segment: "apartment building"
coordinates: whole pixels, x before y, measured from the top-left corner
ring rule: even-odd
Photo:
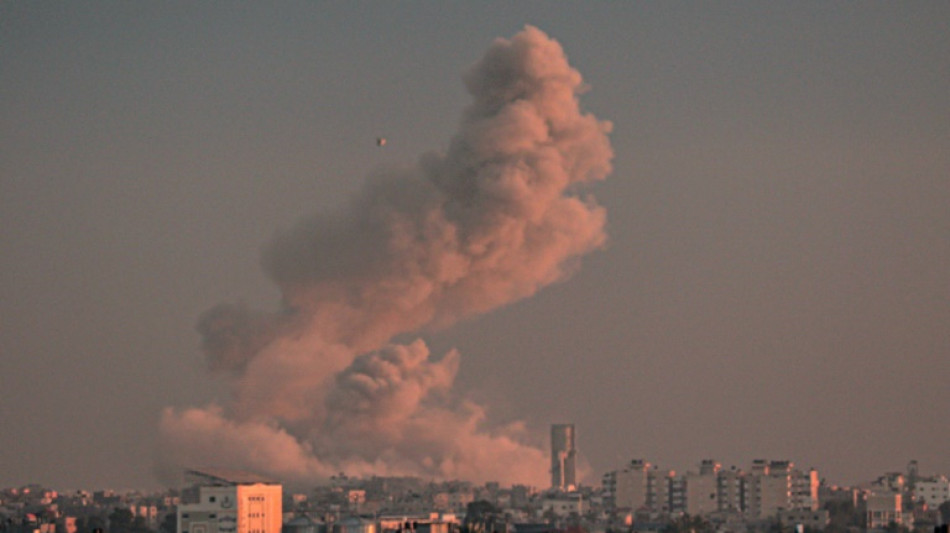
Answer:
[[[280,484],[250,473],[219,469],[188,470],[185,475],[187,488],[182,492],[182,502],[179,506],[177,520],[179,533],[280,533],[282,524],[282,488]]]

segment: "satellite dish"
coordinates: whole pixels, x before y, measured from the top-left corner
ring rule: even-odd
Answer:
[[[387,140],[385,138],[381,137],[377,137],[376,142],[377,146],[381,147],[386,145]]]

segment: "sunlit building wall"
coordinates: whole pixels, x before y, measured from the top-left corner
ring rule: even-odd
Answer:
[[[789,508],[793,510],[799,510],[814,511],[819,509],[819,494],[818,494],[820,482],[817,470],[802,471],[797,469],[791,471],[790,476],[791,489],[790,494],[791,499]]]
[[[745,485],[746,490],[744,499],[746,515],[752,518],[762,518],[773,516],[780,510],[786,510],[790,508],[791,485],[789,475],[791,463],[786,461],[774,461],[770,463],[762,460],[755,460],[747,477]]]
[[[282,524],[282,488],[280,484],[249,473],[215,469],[189,470],[186,475],[190,487],[183,491],[183,502],[178,508],[178,533],[280,533]]]
[[[866,502],[866,520],[868,529],[882,529],[887,528],[889,524],[893,523],[899,526],[903,524],[902,503],[901,493],[892,492],[883,492],[868,495]]]

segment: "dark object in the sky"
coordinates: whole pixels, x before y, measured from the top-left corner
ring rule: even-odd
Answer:
[[[376,142],[377,146],[381,147],[385,145],[387,141],[386,140],[384,137],[377,137]]]

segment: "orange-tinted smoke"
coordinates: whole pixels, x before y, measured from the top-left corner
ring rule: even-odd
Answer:
[[[373,175],[361,192],[339,213],[314,215],[279,235],[264,249],[264,269],[281,289],[285,307],[277,313],[262,313],[231,305],[215,306],[198,324],[211,365],[232,377],[232,396],[226,404],[163,413],[161,427],[166,461],[247,468],[286,478],[314,479],[345,471],[349,474],[403,475],[542,484],[546,478],[546,452],[533,444],[521,425],[493,426],[481,407],[452,393],[459,355],[454,352],[434,359],[421,339],[404,346],[390,344],[394,336],[450,324],[532,295],[543,286],[567,278],[583,255],[604,245],[605,212],[593,199],[578,192],[580,184],[604,178],[611,171],[610,124],[580,111],[577,97],[584,87],[580,74],[570,67],[559,44],[534,27],[527,27],[510,40],[498,39],[463,78],[473,99],[445,153],[426,153],[412,171],[389,171]]]

